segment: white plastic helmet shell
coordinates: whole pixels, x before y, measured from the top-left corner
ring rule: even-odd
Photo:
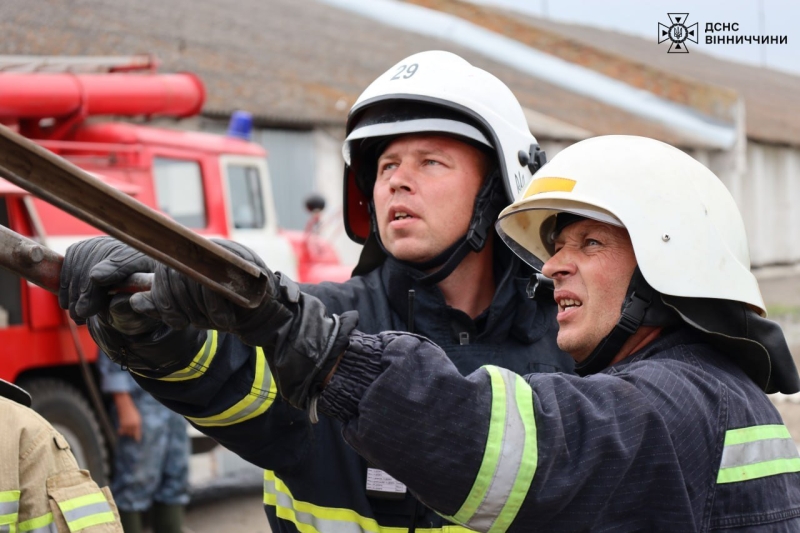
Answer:
[[[653,288],[666,295],[734,300],[753,305],[765,316],[765,307],[756,279],[750,271],[750,260],[744,224],[733,198],[720,180],[702,164],[678,149],[653,139],[630,136],[602,136],[582,141],[567,148],[536,173],[519,199],[501,213],[497,225],[502,238],[524,259],[536,258],[545,262],[550,256],[541,233],[542,223],[557,212],[570,212],[613,223],[617,220],[629,231],[638,264],[644,277]]]
[[[397,101],[397,105],[402,105],[402,101],[422,102],[439,105],[463,113],[483,128],[488,140],[499,154],[500,163],[509,203],[521,192],[532,176],[526,161],[520,159],[519,152],[530,153],[537,141],[530,131],[521,106],[509,88],[495,76],[474,66],[453,53],[441,51],[425,51],[405,58],[377,78],[360,96],[349,112],[346,135],[350,136],[362,112],[371,106],[382,102]],[[361,237],[350,232],[351,226],[364,226],[360,220],[363,216],[348,211],[366,210],[361,199],[348,189],[352,182],[348,174],[351,162],[351,139],[345,141],[343,148],[345,163],[345,224],[351,237]],[[444,131],[423,129],[415,131]]]

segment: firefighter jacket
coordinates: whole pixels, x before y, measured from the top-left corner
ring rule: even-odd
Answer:
[[[345,422],[343,436],[362,456],[402,481],[429,506],[476,531],[508,532],[708,532],[800,532],[800,459],[797,446],[767,396],[730,359],[704,342],[698,333],[686,326],[665,334],[636,353],[599,373],[583,378],[562,374],[536,374],[523,377],[489,365],[464,378],[437,347],[421,337],[391,333],[375,336],[353,333],[350,345],[318,403],[319,409]]]
[[[5,397],[0,397],[0,479],[0,533],[51,533],[84,532],[89,533],[122,532],[117,510],[108,487],[100,489],[85,470],[80,470],[64,437],[36,412]]]
[[[185,415],[192,424],[250,462],[265,468],[264,495],[265,507],[273,532],[397,532],[409,530],[413,513],[418,513],[416,531],[456,531],[462,528],[444,525],[441,517],[419,505],[404,488],[370,467],[342,439],[340,422],[323,416],[319,423],[310,425],[307,413],[296,410],[278,398],[262,349],[248,348],[235,337],[212,331],[193,362],[184,369],[158,379],[135,376],[140,384],[170,408]],[[303,288],[321,299],[331,313],[358,310],[360,328],[373,332],[407,329],[408,291],[414,289],[414,321],[416,331],[440,342],[461,372],[470,373],[486,363],[521,373],[573,370],[572,358],[558,349],[555,340],[555,306],[550,298],[544,303],[525,297],[529,272],[508,252],[496,267],[497,290],[492,305],[477,321],[446,305],[440,290],[415,282],[419,274],[390,259],[377,269],[342,284],[328,283]],[[367,476],[372,477],[368,492]]]

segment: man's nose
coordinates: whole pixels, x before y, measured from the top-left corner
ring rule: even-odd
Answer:
[[[406,163],[400,163],[392,174],[389,180],[389,185],[392,191],[403,190],[407,192],[412,192],[415,188],[415,179],[410,165]]]
[[[570,259],[570,255],[566,247],[558,251],[545,262],[542,268],[542,273],[549,278],[556,280],[558,280],[575,273],[576,269],[575,263]]]

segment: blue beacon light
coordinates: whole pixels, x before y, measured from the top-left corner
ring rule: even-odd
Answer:
[[[227,136],[238,138],[243,140],[250,141],[253,127],[253,121],[252,114],[245,111],[237,110],[232,113],[227,132]]]

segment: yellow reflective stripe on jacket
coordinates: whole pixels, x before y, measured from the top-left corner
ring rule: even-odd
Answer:
[[[272,471],[266,470],[264,474],[264,505],[275,507],[278,518],[292,522],[300,533],[408,533],[408,528],[380,526],[375,519],[365,517],[350,509],[321,507],[307,502],[297,501],[283,482]],[[455,525],[446,525],[440,528],[415,528],[417,533],[470,533],[471,530]]]
[[[536,470],[538,459],[538,448],[531,387],[522,377],[508,370],[492,366],[484,366],[485,370],[489,373],[492,390],[492,404],[488,436],[483,459],[473,486],[461,508],[450,520],[480,531],[505,532],[515,518],[530,487]]]
[[[57,533],[57,526],[55,525],[52,513],[47,513],[45,515],[27,520],[19,524],[19,533]]]
[[[16,533],[16,526],[18,518],[20,493],[19,489],[18,490],[4,491],[0,492],[0,533]]]
[[[228,426],[243,422],[258,416],[265,412],[272,404],[277,394],[276,385],[270,372],[262,347],[256,347],[255,376],[250,392],[241,400],[221,413],[208,417],[185,417],[189,420],[201,426],[211,427]]]
[[[116,521],[115,516],[105,496],[101,491],[90,494],[70,499],[63,501],[57,502],[69,529],[73,533],[77,532],[89,527],[105,523],[112,523]]]
[[[158,379],[162,381],[185,381],[202,377],[210,366],[217,352],[218,334],[217,330],[209,330],[206,341],[189,365],[183,369],[172,373]]]
[[[800,453],[784,424],[755,426],[730,430],[726,432],[721,462],[717,482],[721,484],[746,481],[780,474],[800,472]]]

